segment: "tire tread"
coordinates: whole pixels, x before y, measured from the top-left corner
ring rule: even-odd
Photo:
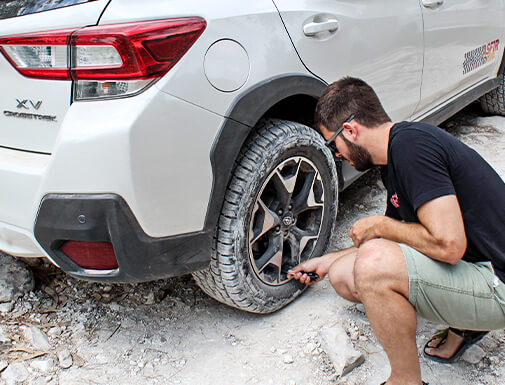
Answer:
[[[285,138],[300,134],[300,127],[304,127],[303,135],[308,137],[310,143],[321,143],[321,138],[314,130],[298,124],[279,120],[262,120],[257,126],[255,131],[250,136],[239,153],[232,176],[227,189],[216,231],[217,236],[215,246],[212,250],[211,262],[208,268],[193,274],[195,280],[205,293],[217,300],[233,307],[255,313],[269,313],[279,309],[299,295],[302,290],[298,290],[292,297],[283,301],[273,301],[267,298],[263,298],[247,280],[237,272],[237,259],[236,255],[234,231],[241,202],[241,197],[247,189],[248,184],[254,178],[257,166],[264,157],[275,154],[279,142]]]

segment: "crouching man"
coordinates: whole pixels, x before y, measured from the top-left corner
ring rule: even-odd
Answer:
[[[384,216],[372,216],[356,221],[349,233],[355,247],[308,260],[291,270],[290,276],[304,283],[313,284],[305,272],[316,272],[321,280],[327,274],[332,285],[338,294],[351,301],[363,303],[372,327],[389,358],[392,371],[386,385],[422,385],[416,342],[416,313],[425,318],[449,326],[447,330],[429,340],[424,349],[424,356],[442,362],[451,362],[460,357],[467,347],[481,339],[489,330],[505,328],[505,183],[479,154],[441,129],[427,124],[407,122],[392,123],[372,88],[360,79],[344,78],[328,87],[320,99],[316,109],[316,126],[338,156],[347,160],[357,169],[363,171],[375,165],[380,166],[383,181],[387,191],[387,208]]]

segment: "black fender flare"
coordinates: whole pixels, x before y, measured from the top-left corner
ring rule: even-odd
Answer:
[[[317,77],[299,74],[286,74],[268,79],[248,89],[239,96],[226,114],[226,118],[217,134],[210,152],[210,158],[213,176],[213,183],[205,220],[204,229],[213,231],[217,226],[227,186],[231,177],[236,159],[245,141],[263,115],[273,106],[279,102],[291,96],[300,95],[310,96],[318,99],[326,88],[328,84]]]

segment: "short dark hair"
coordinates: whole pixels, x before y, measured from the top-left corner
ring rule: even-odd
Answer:
[[[384,109],[376,93],[367,83],[360,79],[349,77],[345,77],[328,86],[320,98],[316,106],[315,117],[314,121],[316,130],[320,130],[320,126],[324,125],[327,130],[332,131],[336,131],[343,123],[348,118],[353,114],[355,120],[368,127],[375,127],[391,121]]]

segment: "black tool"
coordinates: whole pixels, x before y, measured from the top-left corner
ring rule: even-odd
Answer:
[[[317,280],[319,278],[318,274],[317,274],[314,272],[307,272],[301,271],[302,274],[306,274],[310,279],[312,281]]]

